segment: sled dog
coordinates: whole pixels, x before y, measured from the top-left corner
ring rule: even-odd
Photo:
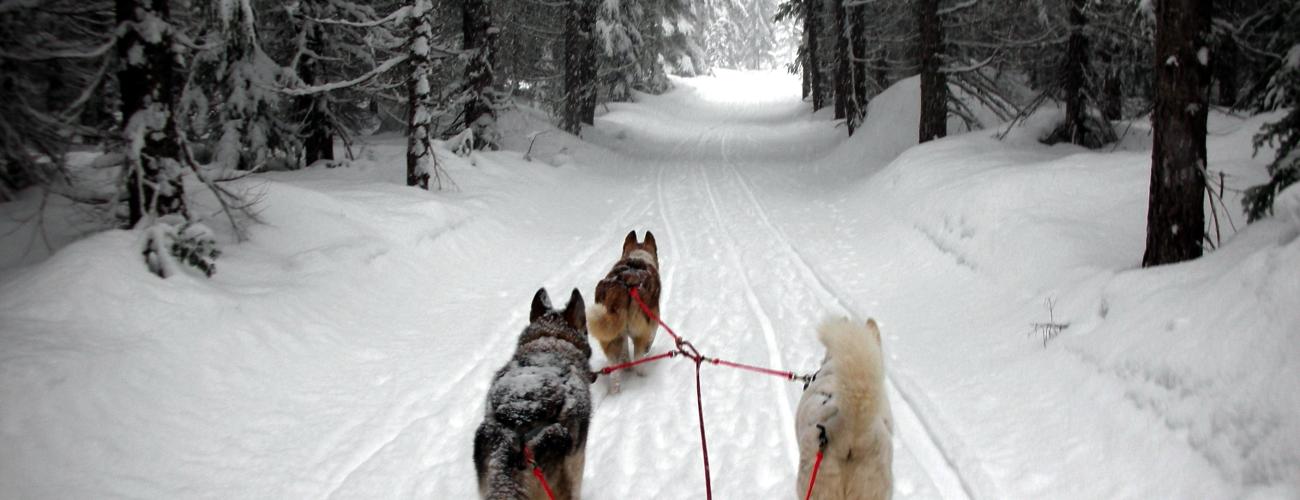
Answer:
[[[580,496],[585,456],[585,445],[592,412],[590,385],[595,379],[589,365],[592,350],[588,343],[584,301],[578,290],[574,289],[564,310],[554,310],[544,287],[533,298],[528,326],[522,332],[512,359],[495,374],[488,392],[484,417],[475,434],[473,456],[482,498],[493,500],[546,500],[545,492],[525,458],[526,447],[558,499],[575,499]]]
[[[844,318],[824,321],[818,328],[818,339],[825,345],[827,354],[820,369],[806,386],[797,409],[796,430],[800,453],[796,493],[799,500],[805,497],[818,450],[823,450],[823,457],[811,498],[822,500],[886,500],[892,496],[892,417],[884,389],[884,372],[880,333],[874,319],[862,324]]]
[[[625,237],[621,257],[595,289],[595,302],[587,311],[592,335],[599,343],[610,365],[628,362],[645,356],[653,342],[657,328],[657,322],[646,315],[630,295],[630,288],[638,288],[639,295],[654,314],[658,315],[661,286],[658,269],[657,245],[653,234],[647,231],[643,242],[638,243],[636,231],[632,231]],[[616,372],[609,375],[610,393],[618,393],[620,386],[620,373]],[[629,339],[632,345],[630,352],[628,345]]]

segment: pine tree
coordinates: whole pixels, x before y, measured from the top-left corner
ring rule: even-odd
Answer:
[[[475,130],[475,148],[497,147],[495,127],[496,116],[495,105],[496,98],[492,90],[494,74],[496,43],[499,31],[493,24],[489,0],[462,0],[462,19],[463,47],[467,55],[464,74],[465,84],[463,123],[465,128]]]
[[[774,28],[771,19],[774,13],[773,0],[706,0],[698,2],[700,22],[703,26],[704,53],[710,66],[740,69],[760,69],[774,67],[776,63],[771,53],[776,44]]]
[[[186,115],[205,114],[208,110],[193,107],[209,103],[215,104],[215,117],[196,121],[198,125],[210,124],[212,131],[196,130],[195,135],[215,137],[215,163],[223,169],[253,170],[263,168],[272,156],[286,157],[300,148],[300,142],[293,126],[282,111],[282,95],[274,90],[287,72],[262,50],[257,33],[256,15],[250,0],[223,0],[206,5],[203,15],[206,49],[197,55],[185,93],[204,92],[206,97],[197,101],[186,95]]]
[[[834,109],[834,116],[837,120],[846,118],[849,113],[849,102],[854,93],[852,82],[852,71],[848,30],[848,12],[842,0],[833,0],[833,6],[831,13],[833,20],[832,34],[834,41],[834,71],[833,75],[834,97],[833,103]]]
[[[805,70],[811,93],[813,110],[817,111],[825,106],[826,97],[821,68],[823,64],[821,41],[824,24],[821,22],[822,14],[822,0],[803,0],[805,8],[804,19],[804,36]]]
[[[565,32],[565,59],[564,72],[565,106],[561,122],[561,128],[576,135],[580,133],[582,123],[592,124],[594,120],[596,80],[597,67],[595,25],[599,7],[598,0],[570,0]]]
[[[1209,37],[1210,33],[1210,0],[1163,0],[1157,3],[1156,56],[1157,89],[1153,119],[1154,137],[1144,267],[1173,263],[1193,259],[1201,255],[1205,219],[1203,205],[1205,194],[1206,147],[1205,143],[1210,77]]]
[[[382,22],[373,7],[350,0],[299,0],[284,5],[274,4],[259,16],[259,22],[266,25],[261,31],[269,32],[262,47],[285,68],[285,85],[292,88],[310,88],[355,77],[358,68],[374,68],[380,58],[392,56],[394,47],[398,45],[388,25]],[[321,160],[334,160],[334,143],[340,139],[351,157],[350,137],[361,129],[374,127],[380,119],[369,106],[375,95],[384,94],[385,90],[369,81],[364,84],[292,96],[288,111],[302,145],[300,167]]]
[[[181,45],[176,39],[177,29],[171,22],[169,0],[116,0],[115,6],[120,33],[117,39],[117,52],[122,62],[118,77],[122,102],[121,112],[124,120],[124,152],[126,167],[123,179],[128,205],[127,226],[133,226],[145,219],[177,214],[188,218],[183,181],[184,167],[181,161],[181,139],[177,131],[174,112],[175,94],[180,85],[175,65],[183,58],[172,50]]]
[[[1286,113],[1277,121],[1266,124],[1254,138],[1256,151],[1268,144],[1273,146],[1277,152],[1268,166],[1269,182],[1248,189],[1243,199],[1250,221],[1258,220],[1272,213],[1274,200],[1278,193],[1300,180],[1300,89],[1300,33],[1293,28],[1300,25],[1300,3],[1293,2],[1288,5],[1283,2],[1269,4],[1260,11],[1267,15],[1259,17],[1276,24],[1257,30],[1241,38],[1254,53],[1275,54],[1264,73],[1266,83],[1253,92],[1254,110],[1261,112],[1285,109]]]
[[[629,1],[606,1],[603,8],[598,9],[597,19],[594,28],[597,33],[598,61],[597,65],[601,73],[599,80],[603,94],[607,100],[618,102],[631,100],[633,89],[641,88],[640,79],[646,72],[637,56],[638,52],[645,41],[639,30],[641,20],[645,13],[641,2]]]

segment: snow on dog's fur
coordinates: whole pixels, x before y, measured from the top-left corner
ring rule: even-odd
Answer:
[[[823,500],[881,500],[890,498],[892,493],[892,418],[884,390],[884,371],[880,332],[873,319],[861,324],[844,318],[824,321],[818,328],[819,339],[825,345],[827,354],[820,370],[806,387],[797,409],[796,430],[800,451],[799,477],[796,487],[798,498],[804,498],[818,450],[823,450],[824,455],[811,498]]]
[[[642,299],[654,314],[659,314],[659,298],[661,287],[658,270],[657,245],[653,234],[647,231],[643,242],[638,243],[635,231],[630,231],[625,239],[621,256],[604,278],[598,284],[595,291],[595,302],[587,311],[592,335],[598,341],[610,365],[628,362],[645,356],[653,342],[658,324],[645,314],[630,296],[630,287],[636,287]],[[619,391],[620,373],[616,372],[609,376],[611,394]],[[632,346],[630,354],[627,345],[630,339]],[[634,369],[639,375],[641,370]]]
[[[590,384],[595,380],[589,366],[591,349],[588,343],[584,301],[575,288],[564,311],[553,310],[546,289],[539,289],[532,302],[529,324],[521,334],[514,356],[495,376],[488,392],[484,419],[475,434],[473,454],[481,497],[492,500],[546,499],[546,494],[527,466],[523,450],[527,445],[559,500],[579,498],[584,467],[586,440],[592,412]]]

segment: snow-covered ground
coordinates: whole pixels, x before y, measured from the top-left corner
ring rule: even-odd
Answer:
[[[1150,139],[1139,122],[1115,151],[1041,146],[1034,140],[1051,116],[1040,115],[999,141],[983,130],[914,148],[917,83],[905,80],[872,102],[867,124],[852,138],[798,100],[798,82],[785,74],[721,72],[718,77],[677,81],[677,90],[633,104],[611,104],[582,142],[556,131],[536,112],[513,113],[505,123],[511,150],[445,159],[459,190],[432,194],[404,187],[403,139],[374,137],[350,167],[264,174],[239,185],[260,200],[261,220],[244,243],[226,242],[215,277],[156,279],[141,265],[139,233],[109,230],[74,241],[47,258],[41,249],[36,193],[0,208],[0,432],[0,498],[468,498],[476,494],[470,448],[491,374],[509,358],[538,286],[561,296],[575,286],[589,297],[631,228],[656,232],[665,284],[663,317],[708,356],[802,372],[814,370],[823,354],[811,328],[827,314],[876,317],[885,335],[891,401],[897,421],[895,498],[1300,498],[1300,190],[1286,192],[1277,216],[1235,232],[1225,219],[1222,249],[1194,263],[1141,270]],[[612,396],[597,382],[583,498],[699,498],[704,490],[691,363],[665,359]],[[714,493],[720,498],[790,498],[796,491],[793,411],[801,386],[776,378],[706,365],[702,374]],[[1233,191],[1262,179],[1263,156],[1251,159],[1250,137],[1264,120],[1214,116],[1211,124],[1210,171],[1224,172],[1234,225],[1244,226]],[[77,226],[52,222],[45,233],[57,247],[74,238]],[[1070,326],[1045,344],[1030,325],[1050,320]],[[541,131],[529,157],[527,135]],[[653,353],[672,345],[661,333]]]

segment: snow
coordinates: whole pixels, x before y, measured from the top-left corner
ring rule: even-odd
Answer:
[[[163,281],[146,272],[140,257],[143,231],[103,231],[66,244],[76,230],[54,226],[58,251],[49,256],[21,252],[37,234],[28,215],[38,201],[29,193],[0,207],[0,326],[0,488],[11,497],[472,498],[477,486],[469,453],[493,374],[510,359],[536,289],[591,291],[616,258],[627,230],[654,230],[661,251],[664,319],[708,356],[804,373],[817,369],[823,355],[812,328],[827,315],[874,317],[881,324],[895,425],[895,498],[1300,498],[1300,307],[1300,187],[1282,192],[1277,215],[1246,227],[1237,211],[1219,250],[1190,263],[1141,270],[1149,163],[1149,124],[1136,121],[1114,151],[1037,143],[1055,115],[1048,109],[996,140],[992,128],[915,146],[916,79],[904,80],[874,100],[864,126],[851,139],[823,113],[810,114],[791,75],[718,71],[717,77],[678,79],[669,94],[609,105],[580,141],[551,127],[543,113],[525,107],[501,116],[506,150],[456,157],[441,143],[436,154],[458,189],[432,193],[405,187],[404,137],[367,137],[349,166],[261,174],[229,184],[259,200],[259,223],[240,244],[218,218],[207,222],[223,243],[217,274],[208,280],[185,272]],[[595,383],[583,498],[690,498],[703,493],[691,363],[670,359],[649,364],[645,377],[626,376],[618,396]],[[773,377],[706,365],[700,371],[714,492],[721,498],[787,498],[795,488],[796,450],[792,414],[801,386]],[[1242,119],[1211,112],[1208,170],[1225,174],[1227,207],[1241,207],[1236,191],[1264,179],[1269,149],[1252,158],[1251,137],[1270,115]],[[1047,319],[1051,317],[1070,326],[1044,345],[1029,325]],[[214,213],[215,201],[199,199],[194,213]],[[653,354],[672,346],[660,333]],[[592,367],[607,365],[597,348]]]

